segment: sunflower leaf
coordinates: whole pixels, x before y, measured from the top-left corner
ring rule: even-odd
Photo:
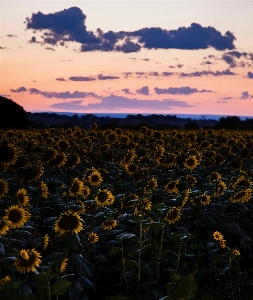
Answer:
[[[53,295],[57,295],[59,296],[64,294],[71,285],[72,283],[70,281],[66,280],[59,280],[55,282],[51,287],[52,296]]]
[[[70,269],[74,272],[78,272],[83,275],[87,275],[90,276],[93,274],[91,273],[92,265],[80,254],[72,253],[71,257],[69,258],[68,265],[69,269]]]

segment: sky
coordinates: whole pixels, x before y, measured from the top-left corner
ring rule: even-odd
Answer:
[[[0,95],[11,99],[22,106],[27,111],[33,112],[38,111],[85,113],[202,114],[253,116],[253,1],[213,0],[196,0],[115,1],[35,0],[31,1],[19,0],[0,0]]]

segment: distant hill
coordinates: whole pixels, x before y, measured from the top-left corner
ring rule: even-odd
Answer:
[[[0,96],[0,129],[23,129],[28,128],[29,122],[27,116],[27,114],[23,107],[13,101],[13,100]]]

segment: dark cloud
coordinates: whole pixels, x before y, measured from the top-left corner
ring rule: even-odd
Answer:
[[[189,95],[195,93],[214,92],[210,90],[204,90],[206,89],[199,90],[195,88],[191,88],[188,86],[184,86],[186,87],[171,87],[167,89],[163,89],[155,87],[154,89],[156,94],[167,94],[178,95],[176,94],[183,95]]]
[[[136,93],[144,95],[149,95],[149,90],[148,86],[144,86],[141,88],[136,90]]]
[[[67,81],[65,79],[61,77],[62,78],[56,78],[57,81]]]
[[[179,68],[181,68],[185,65],[181,64],[177,64],[178,69]]]
[[[49,14],[37,13],[33,13],[31,18],[26,18],[27,29],[45,30],[42,42],[54,45],[68,41],[81,43],[81,52],[92,51],[117,51],[125,53],[139,52],[141,48],[154,49],[185,49],[189,50],[202,49],[206,49],[212,47],[218,50],[231,50],[235,48],[234,44],[235,36],[229,30],[223,35],[213,27],[203,27],[197,23],[193,23],[188,27],[180,27],[174,30],[166,30],[158,27],[144,28],[132,32],[122,31],[117,32],[109,31],[104,33],[99,27],[95,33],[87,30],[85,25],[86,15],[77,7],[73,7],[61,11]]]
[[[42,91],[38,89],[34,88],[32,88],[28,89],[22,86],[22,87],[19,88],[15,90],[13,89],[11,89],[12,92],[16,92],[20,93],[25,92],[29,92],[29,94],[35,94],[44,96],[46,98],[55,98],[62,99],[81,98],[85,98],[89,97],[98,98],[100,97],[92,92],[83,92],[75,91],[72,93],[68,91],[64,92],[54,92]]]
[[[167,77],[175,74],[172,72],[162,72],[162,75]]]
[[[249,62],[247,61],[253,61],[253,54],[251,53],[242,52],[234,51],[228,51],[230,52],[225,52],[222,56],[221,60],[225,61],[231,68],[238,67],[252,66],[253,65]],[[237,61],[241,58],[245,60],[246,60],[246,62],[241,60],[242,61]]]
[[[235,99],[232,97],[225,97],[221,98],[218,98],[225,101]]]
[[[247,77],[253,79],[253,73],[252,72],[248,72],[247,75]]]
[[[198,77],[211,75],[214,76],[232,75],[237,75],[233,72],[231,72],[228,68],[227,70],[221,71],[214,71],[216,72],[210,71],[197,71],[189,73],[184,73],[183,72],[178,76],[183,77],[196,77],[194,76]]]
[[[0,49],[7,49],[9,48],[5,47],[0,46]]]
[[[191,107],[193,106],[184,101],[178,101],[173,99],[153,100],[140,100],[135,98],[131,99],[121,96],[112,95],[105,97],[101,97],[101,103],[91,103],[86,105],[82,105],[80,100],[65,102],[58,103],[51,105],[51,108],[57,109],[72,110],[79,110],[84,109],[82,110],[111,111],[117,111],[123,109],[127,110],[129,109],[153,110],[169,110],[175,107]]]
[[[32,36],[31,40],[28,42],[32,43],[36,43],[36,37],[34,36]]]
[[[204,61],[200,64],[203,65],[209,65],[214,64],[212,62],[208,61]]]
[[[23,86],[19,88],[15,90],[16,89],[11,89],[11,92],[15,92],[20,93],[21,92],[25,92],[28,90]]]
[[[87,77],[77,76],[76,76],[69,77],[69,80],[74,81],[93,81],[97,79],[93,77]]]
[[[249,91],[245,91],[243,92],[242,93],[242,94],[240,98],[241,99],[248,99],[253,98],[253,95],[251,95],[247,92]]]
[[[129,89],[127,88],[120,90],[122,91],[126,94],[134,94],[132,93],[131,93]]]
[[[100,74],[97,76],[98,80],[109,80],[118,79],[121,77],[113,76],[105,76],[101,74]]]
[[[18,37],[16,35],[8,34],[7,33],[7,37]]]
[[[54,51],[56,50],[50,47],[47,47],[44,49]]]

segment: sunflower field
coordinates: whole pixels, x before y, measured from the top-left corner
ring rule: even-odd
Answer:
[[[252,193],[253,171],[253,132],[205,129],[191,130],[151,129],[145,126],[138,130],[132,130],[119,128],[100,130],[94,122],[90,129],[83,129],[78,127],[0,131],[0,299],[28,300],[41,299],[79,300],[83,299],[130,300],[242,299],[253,299],[253,197]]]

